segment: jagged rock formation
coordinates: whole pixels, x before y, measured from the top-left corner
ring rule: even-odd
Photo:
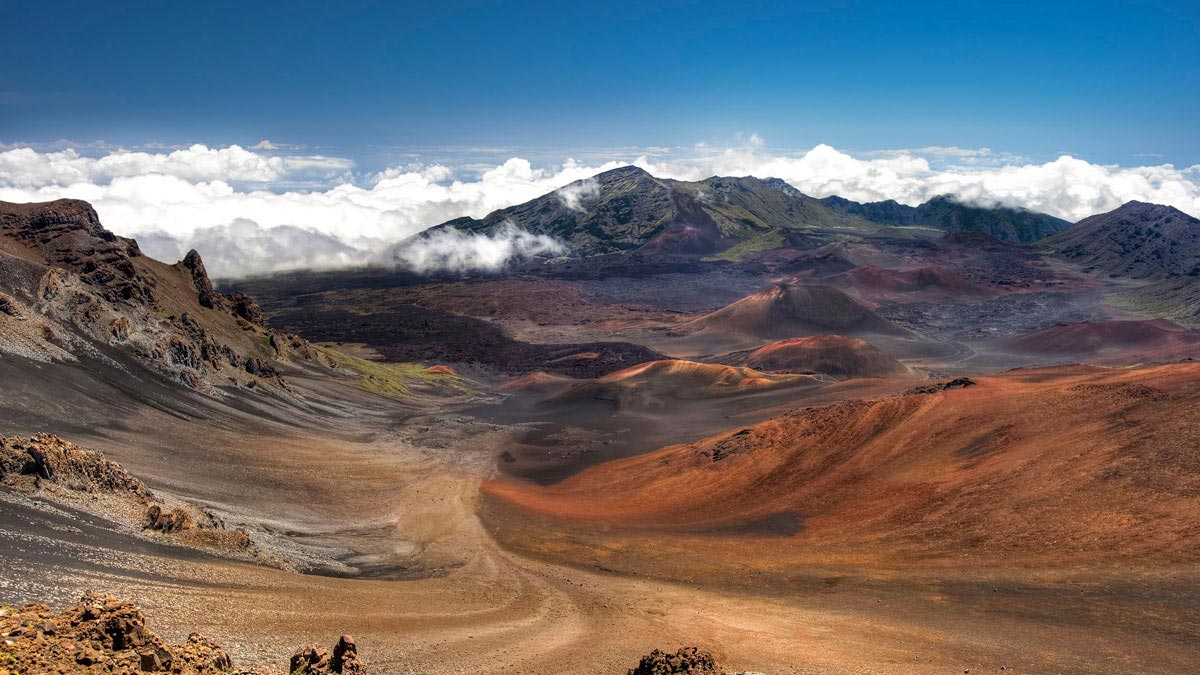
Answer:
[[[251,298],[241,294],[222,295],[214,289],[199,255],[194,250],[173,266],[143,256],[135,241],[117,236],[102,227],[95,211],[84,201],[60,200],[41,204],[0,204],[0,315],[0,351],[43,361],[68,361],[88,358],[120,363],[125,355],[197,390],[215,394],[218,386],[252,387],[263,383],[284,388],[278,365],[290,359],[320,360],[304,341],[265,329],[261,310]]]
[[[315,644],[298,649],[290,659],[290,675],[329,675],[333,674],[354,675],[365,675],[367,669],[358,656],[356,643],[350,635],[342,635],[331,653]]]
[[[79,447],[53,435],[41,434],[27,439],[0,437],[0,481],[13,487],[25,479],[34,487],[40,487],[47,482],[69,490],[90,493],[123,493],[145,500],[152,499],[152,493],[141,481],[126,471],[117,463],[107,459],[101,453]]]
[[[133,603],[108,596],[88,593],[76,604],[57,614],[44,605],[29,604],[18,608],[0,607],[0,632],[7,637],[0,649],[0,675],[23,675],[37,673],[105,673],[124,675],[146,672],[160,672],[184,675],[232,674],[237,675],[274,675],[279,672],[273,668],[235,670],[230,656],[215,641],[193,632],[183,644],[171,644],[147,629],[145,616]],[[331,658],[325,650],[314,647],[301,649],[292,659],[291,675],[313,675],[331,673],[364,675],[367,671],[358,657],[355,642],[348,636],[342,636]],[[307,650],[324,655],[323,665],[297,661],[297,657]]]
[[[33,495],[86,510],[100,512],[106,517],[125,524],[130,530],[167,535],[175,543],[255,557],[259,554],[248,533],[242,528],[231,529],[216,515],[205,509],[185,504],[166,505],[142,481],[99,452],[77,446],[56,436],[40,434],[31,438],[0,437],[0,484],[24,494]]]

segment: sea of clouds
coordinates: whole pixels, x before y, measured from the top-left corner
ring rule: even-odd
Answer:
[[[368,174],[356,170],[355,162],[342,157],[281,152],[274,146],[212,148],[200,145],[164,152],[111,151],[92,157],[70,148],[50,151],[15,146],[0,152],[0,200],[22,202],[74,198],[91,201],[109,230],[138,239],[146,253],[167,261],[178,260],[190,247],[199,250],[213,276],[225,277],[301,268],[319,269],[393,260],[422,271],[495,269],[515,257],[565,253],[562,243],[508,226],[491,237],[450,231],[415,241],[405,241],[432,226],[460,216],[476,217],[554,191],[568,208],[577,209],[597,190],[591,175],[632,162],[659,177],[694,180],[714,175],[779,177],[812,197],[839,195],[859,202],[893,199],[912,206],[944,193],[975,203],[1023,207],[1075,221],[1133,200],[1169,204],[1200,218],[1200,167],[1098,165],[1066,155],[1038,164],[986,149],[928,148],[879,152],[856,157],[823,144],[797,153],[773,153],[755,136],[736,148],[699,147],[681,156],[644,155],[630,161],[566,161],[550,167],[535,167],[527,160],[514,157],[480,172],[438,164],[410,164]]]

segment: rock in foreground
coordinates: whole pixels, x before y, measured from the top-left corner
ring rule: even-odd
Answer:
[[[238,675],[275,675],[276,669],[235,669],[229,656],[215,641],[193,632],[183,644],[173,645],[146,629],[144,616],[133,603],[112,597],[88,593],[76,604],[57,614],[42,605],[26,605],[19,609],[0,608],[0,633],[6,637],[0,648],[0,675],[36,673],[101,673],[130,674],[144,672],[161,672],[179,675],[206,675],[233,672]],[[366,671],[358,656],[353,638],[343,635],[331,656],[323,649],[315,647],[302,648],[292,659],[292,673],[306,675],[341,673],[365,675]],[[324,656],[316,662],[298,661],[299,655],[311,652]]]
[[[628,675],[720,675],[720,672],[711,653],[701,650],[696,647],[682,647],[674,655],[657,649],[642,658],[638,666],[628,671]]]

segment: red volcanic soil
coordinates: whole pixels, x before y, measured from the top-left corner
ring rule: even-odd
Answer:
[[[524,393],[533,395],[539,399],[550,399],[560,395],[579,383],[578,380],[537,371],[526,375],[505,381],[499,387],[500,391],[512,394]]]
[[[720,361],[732,365],[742,365],[762,371],[799,373],[814,372],[841,378],[870,377],[885,377],[907,373],[908,368],[862,339],[838,335],[821,335],[808,337],[793,338],[775,342],[752,351],[740,352],[723,357]]]
[[[1006,349],[1022,353],[1069,358],[1092,358],[1103,361],[1115,362],[1180,360],[1200,356],[1200,333],[1192,332],[1168,320],[1156,319],[1061,324],[1010,339],[1005,344]]]
[[[716,311],[693,320],[682,325],[683,330],[691,332],[710,332],[738,334],[768,339],[774,339],[827,333],[900,335],[906,332],[839,290],[828,286],[785,284],[777,284]]]
[[[485,492],[534,522],[551,522],[593,540],[587,554],[628,546],[651,558],[671,548],[670,535],[691,536],[687,541],[739,565],[842,561],[851,563],[996,561],[1024,564],[1123,560],[1197,561],[1200,553],[1194,544],[1200,530],[1200,364],[1175,364],[1148,368],[1115,370],[1084,366],[1023,370],[978,379],[974,386],[799,409],[773,419],[701,440],[599,465],[548,487],[505,478],[485,483]],[[770,546],[719,546],[695,535],[772,536]]]
[[[958,300],[976,300],[997,295],[994,291],[982,285],[974,283],[941,266],[931,265],[909,270],[895,270],[872,266],[857,267],[831,279],[831,283],[855,288],[867,295],[889,297],[895,299],[911,299],[953,301]]]

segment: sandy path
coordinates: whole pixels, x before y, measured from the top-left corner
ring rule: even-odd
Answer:
[[[196,494],[242,495],[235,511],[280,523],[297,519],[309,530],[382,558],[412,555],[413,564],[440,575],[401,581],[308,576],[153,546],[55,512],[0,505],[0,601],[70,601],[89,587],[132,598],[146,609],[151,628],[179,641],[194,630],[214,637],[242,663],[284,663],[296,645],[331,644],[341,632],[354,634],[373,673],[622,673],[648,650],[694,644],[713,650],[729,667],[773,673],[1130,673],[1184,673],[1200,660],[1200,642],[1190,628],[1200,612],[1193,576],[1153,578],[1127,590],[1109,578],[1041,579],[1024,572],[970,571],[929,578],[880,573],[838,584],[782,594],[777,590],[734,592],[600,572],[518,555],[499,546],[479,519],[479,480],[489,472],[506,430],[443,418],[408,423],[387,435],[362,440],[207,434],[194,453],[183,442],[173,447],[197,465],[186,484]],[[157,458],[127,451],[120,459],[132,469],[169,469]],[[387,525],[387,529],[362,530],[362,524]],[[209,470],[217,456],[224,470]]]
[[[293,647],[307,642],[331,643],[339,632],[353,633],[376,673],[620,673],[650,648],[698,644],[714,649],[728,665],[776,673],[859,673],[974,672],[1065,673],[1185,672],[1195,653],[1179,643],[1183,636],[1133,636],[1126,630],[1033,619],[995,609],[994,603],[929,596],[923,586],[891,592],[855,589],[782,597],[729,593],[664,582],[592,572],[524,558],[497,547],[475,515],[479,478],[469,471],[418,472],[429,490],[408,493],[423,508],[400,507],[402,532],[408,519],[420,521],[426,531],[445,529],[425,546],[440,557],[457,550],[462,565],[442,577],[407,581],[358,580],[308,576],[210,559],[178,560],[157,549],[130,554],[128,542],[83,531],[86,549],[36,514],[5,515],[6,527],[0,537],[0,591],[10,600],[38,597],[70,598],[89,586],[136,598],[145,608],[154,628],[178,640],[194,629],[214,636],[242,662],[282,662]],[[441,498],[431,502],[422,493],[437,493]]]

